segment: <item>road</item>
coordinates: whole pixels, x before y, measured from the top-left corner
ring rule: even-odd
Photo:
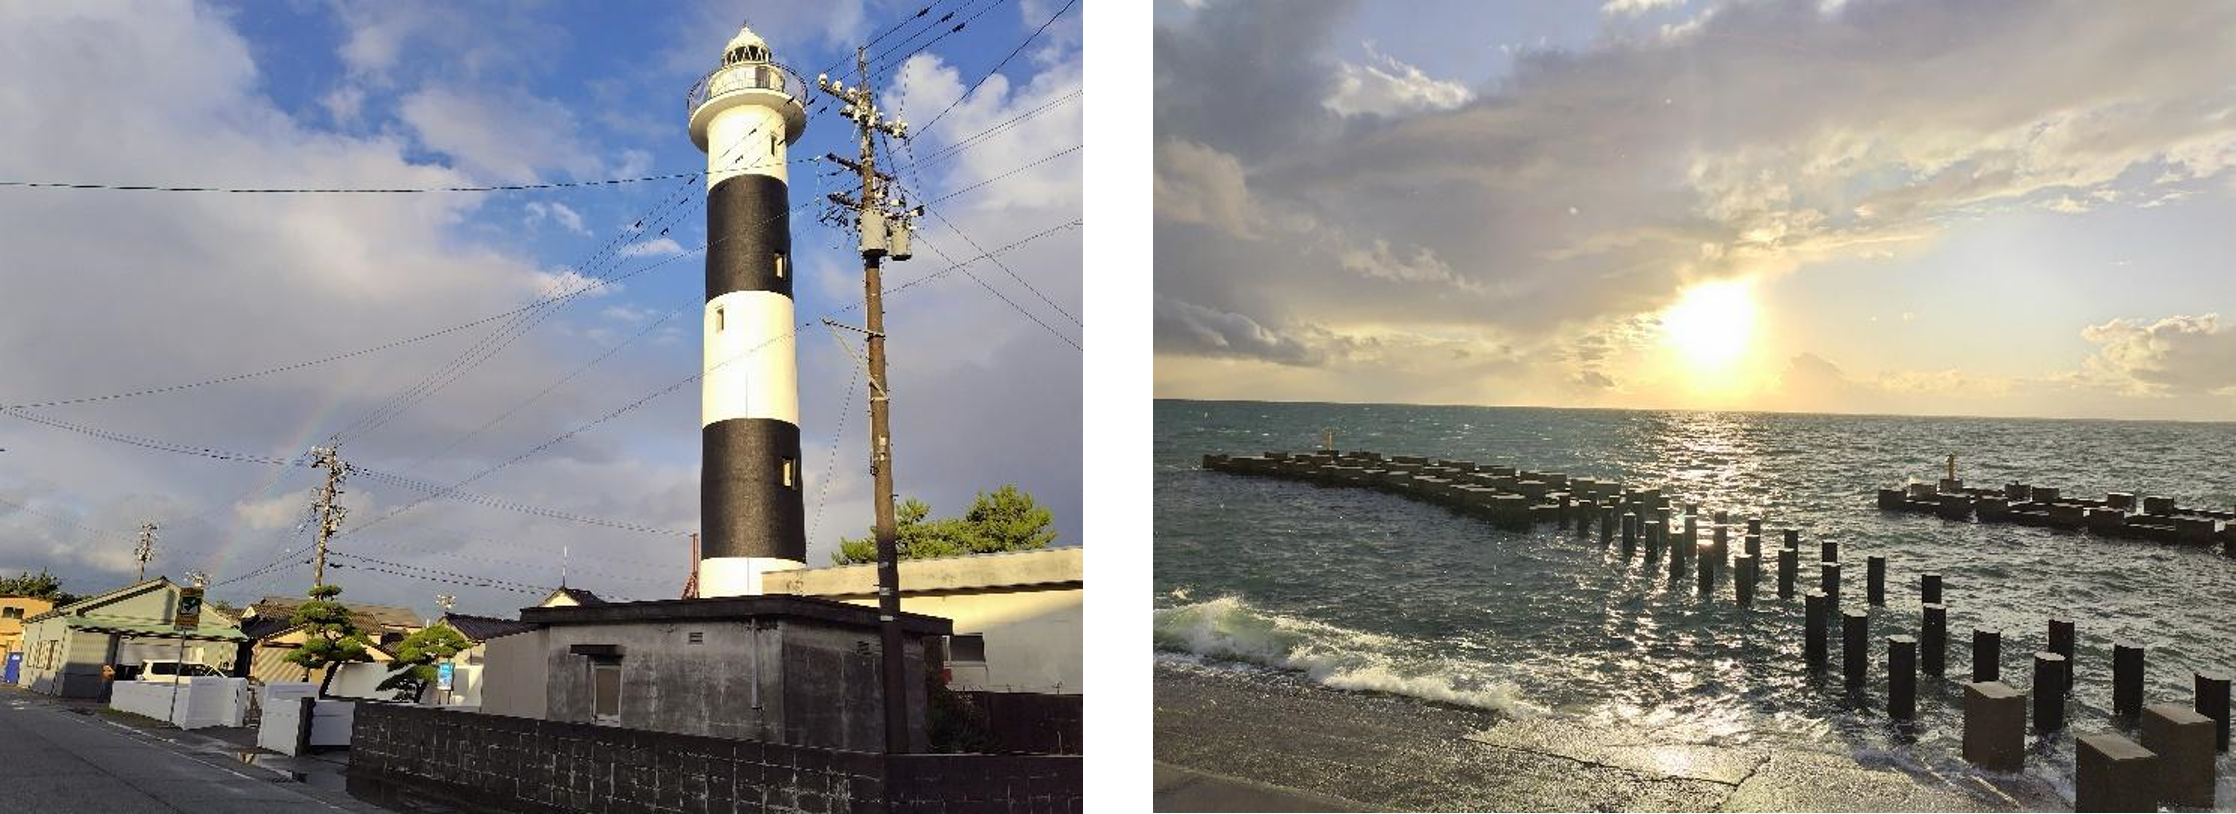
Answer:
[[[376,812],[384,810],[339,794],[291,781],[286,775],[236,761],[221,752],[175,743],[104,717],[18,692],[0,693],[0,812],[138,812],[191,811],[196,813],[337,811]]]

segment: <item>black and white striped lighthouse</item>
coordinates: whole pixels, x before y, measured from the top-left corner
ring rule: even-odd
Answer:
[[[805,548],[795,329],[786,148],[803,133],[807,120],[801,96],[807,90],[795,74],[773,61],[766,43],[749,29],[743,29],[724,48],[720,65],[689,94],[691,139],[708,155],[706,298],[703,329],[701,550],[697,586],[702,597],[760,594],[763,573],[804,567]]]

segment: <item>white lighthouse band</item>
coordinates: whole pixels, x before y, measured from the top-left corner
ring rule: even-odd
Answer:
[[[742,30],[724,50],[722,66],[692,91],[690,129],[693,141],[708,153],[706,303],[703,317],[701,553],[699,595],[711,597],[760,594],[764,573],[804,567],[806,552],[789,211],[785,152],[806,127],[799,80],[771,60],[766,44],[749,30]]]

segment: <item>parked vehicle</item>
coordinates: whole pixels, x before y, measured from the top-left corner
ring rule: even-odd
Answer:
[[[118,680],[135,680],[152,683],[174,683],[182,674],[187,678],[201,677],[223,677],[223,673],[215,668],[198,662],[188,662],[182,663],[175,659],[150,659],[135,667],[119,669]]]

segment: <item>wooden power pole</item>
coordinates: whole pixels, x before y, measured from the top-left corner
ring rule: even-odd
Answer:
[[[886,341],[882,303],[881,261],[887,257],[904,261],[911,256],[908,237],[912,218],[921,211],[908,209],[890,195],[891,176],[876,170],[875,137],[880,134],[906,139],[906,123],[883,119],[870,88],[864,50],[857,48],[857,73],[864,83],[854,89],[819,75],[818,88],[842,101],[842,115],[855,123],[859,136],[859,156],[852,160],[834,154],[826,157],[857,172],[861,187],[857,200],[835,192],[828,197],[840,208],[851,213],[864,264],[865,326],[856,330],[866,336],[872,476],[887,752],[902,753],[909,751],[907,692],[904,639],[898,617],[900,612],[894,474],[891,451]]]
[[[350,470],[348,465],[340,460],[337,446],[326,446],[313,449],[314,466],[326,470],[326,483],[320,491],[317,504],[313,507],[314,518],[318,524],[316,550],[314,561],[314,586],[325,586],[324,575],[330,538],[338,531],[349,510],[336,501],[343,492],[340,487]]]

